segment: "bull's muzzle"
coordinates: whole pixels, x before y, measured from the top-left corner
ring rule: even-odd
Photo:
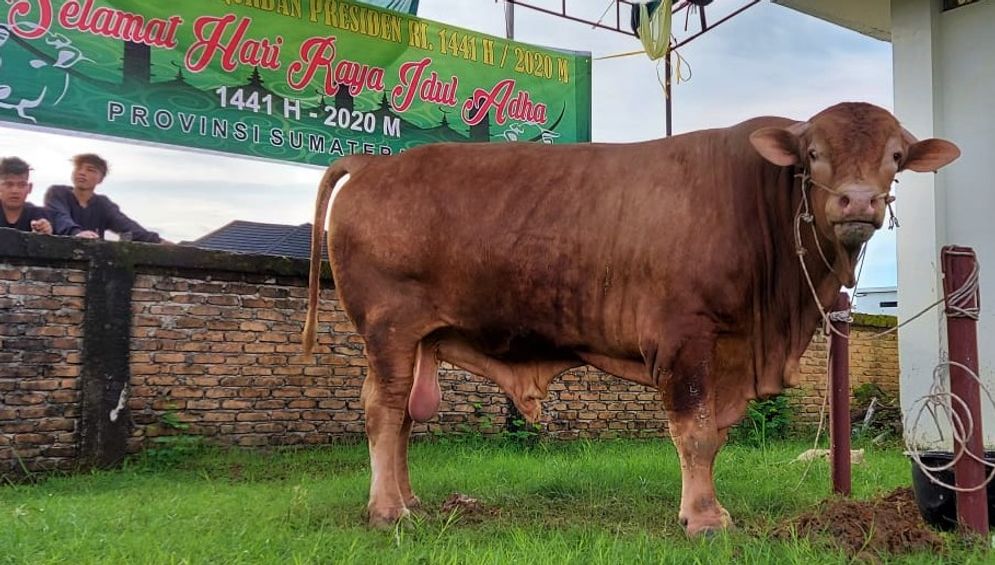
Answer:
[[[879,226],[871,221],[851,221],[847,222],[839,222],[834,225],[835,234],[840,244],[849,249],[855,249],[867,242]]]
[[[887,193],[883,193],[875,187],[862,184],[849,184],[834,192],[835,196],[830,202],[828,212],[832,221],[836,237],[844,247],[854,249],[865,243],[882,224],[884,210],[888,197]]]

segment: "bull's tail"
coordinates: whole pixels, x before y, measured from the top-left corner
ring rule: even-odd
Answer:
[[[328,167],[320,183],[315,206],[315,213],[312,231],[308,292],[308,306],[305,324],[302,336],[302,343],[305,354],[311,355],[315,344],[318,318],[320,283],[320,275],[322,263],[322,242],[325,231],[325,227],[328,216],[328,207],[338,181],[343,177],[353,172],[358,168],[354,164],[357,160],[347,157],[337,161]]]

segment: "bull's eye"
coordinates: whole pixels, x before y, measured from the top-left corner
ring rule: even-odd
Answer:
[[[892,156],[893,156],[894,161],[897,163],[901,161],[903,156],[901,152],[894,152]]]
[[[817,160],[818,156],[818,152],[814,149],[810,149],[808,152],[808,157],[812,160]]]

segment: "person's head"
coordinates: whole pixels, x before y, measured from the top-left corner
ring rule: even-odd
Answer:
[[[88,153],[74,156],[72,160],[74,166],[73,168],[72,179],[74,187],[83,190],[93,190],[97,185],[101,183],[108,173],[108,166],[106,161],[96,154]]]
[[[29,179],[31,167],[19,157],[8,157],[0,160],[0,201],[6,209],[19,209],[23,207],[33,187]]]

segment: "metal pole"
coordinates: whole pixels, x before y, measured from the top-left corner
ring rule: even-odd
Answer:
[[[528,429],[524,417],[519,411],[510,396],[506,396],[507,416],[504,427],[505,431],[515,435],[511,437],[522,437],[518,434]],[[515,4],[511,1],[505,0],[505,11],[506,39],[510,40],[514,40],[514,8]]]
[[[852,481],[851,476],[850,407],[849,342],[850,328],[849,315],[850,307],[849,296],[841,291],[833,307],[832,327],[843,336],[833,332],[830,337],[830,432],[833,492],[847,497],[851,495]]]
[[[977,284],[976,280],[971,280],[976,273],[976,257],[973,249],[967,247],[947,246],[942,249],[942,268],[944,279],[949,356],[950,362],[965,366],[977,376],[979,367],[977,344],[977,315],[971,315],[970,311],[976,312],[980,305],[977,286],[971,291],[960,293],[966,284]],[[981,400],[979,383],[959,365],[951,365],[949,371],[951,393],[961,398],[967,407],[958,402],[952,402],[952,408],[962,424],[966,427],[970,415],[971,430],[958,430],[965,436],[970,433],[966,447],[954,437],[954,453],[963,448],[967,451],[955,466],[955,485],[960,488],[975,487],[982,484],[986,477],[985,467],[980,461],[984,461],[984,443],[982,419],[980,404]],[[967,492],[957,492],[956,499],[958,521],[963,528],[985,535],[989,528],[989,521],[986,488]],[[968,457],[968,453],[976,456],[978,460]]]
[[[666,119],[666,136],[668,137],[672,135],[672,99],[671,76],[672,71],[671,58],[671,49],[668,49],[665,55],[665,75],[664,79]]]

